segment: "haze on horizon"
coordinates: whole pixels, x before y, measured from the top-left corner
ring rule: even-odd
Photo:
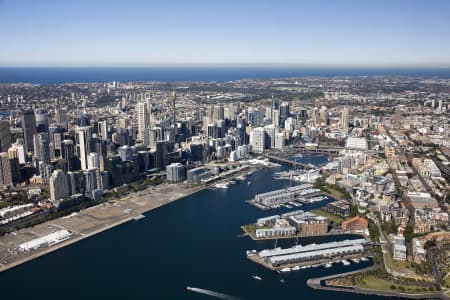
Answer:
[[[271,0],[250,1],[183,1],[179,0],[163,1],[116,1],[96,0],[64,1],[0,0],[0,66],[135,66],[158,65],[244,65],[361,66],[383,67],[387,66],[450,67],[450,0],[386,0],[370,1],[350,0],[334,1],[318,0],[302,1],[288,0],[283,2]]]

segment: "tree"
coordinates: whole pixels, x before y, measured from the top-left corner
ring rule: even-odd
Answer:
[[[411,224],[407,224],[404,232],[405,241],[407,242],[411,242],[411,241],[414,236],[414,230],[412,225]]]
[[[429,240],[427,241],[426,241],[424,245],[424,249],[427,250],[432,247],[436,246],[436,244],[433,240]]]

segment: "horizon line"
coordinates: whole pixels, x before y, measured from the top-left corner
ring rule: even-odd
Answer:
[[[368,64],[334,63],[313,63],[309,64],[303,63],[115,63],[107,64],[100,63],[86,64],[84,63],[76,64],[0,64],[0,68],[141,68],[164,67],[201,67],[244,68],[311,68],[362,68],[385,69],[393,68],[410,69],[446,69],[450,68],[450,62],[448,63],[400,63],[396,64],[392,63]]]

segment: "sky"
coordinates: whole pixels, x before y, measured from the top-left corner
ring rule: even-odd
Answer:
[[[223,0],[166,0],[156,1],[122,0],[0,0],[0,66],[136,66],[159,65],[259,65],[358,66],[399,66],[450,67],[450,0]]]

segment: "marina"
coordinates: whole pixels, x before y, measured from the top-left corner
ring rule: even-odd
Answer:
[[[340,261],[345,266],[351,265],[347,259],[353,259],[354,263],[360,257],[369,254],[367,239],[356,239],[354,240],[347,240],[336,242],[325,243],[319,244],[299,245],[288,248],[281,248],[267,249],[260,251],[248,251],[247,254],[248,259],[269,269],[282,272],[290,272],[294,268],[298,269],[305,266],[317,267],[323,265],[328,268],[331,267],[333,262]]]

